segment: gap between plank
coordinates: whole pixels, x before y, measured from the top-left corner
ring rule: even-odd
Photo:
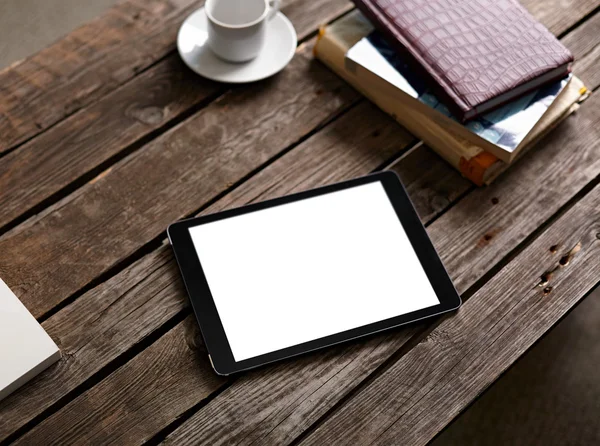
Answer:
[[[457,413],[455,417],[429,441],[430,444],[447,429],[464,413],[477,401],[497,382],[511,369],[524,359],[527,353],[531,351],[539,343],[556,327],[592,294],[600,287],[600,281],[590,288],[590,290],[582,296],[580,300],[574,305],[562,316],[539,338],[510,366],[500,374],[496,380],[482,390],[473,400]]]
[[[139,150],[154,139],[185,121],[227,92],[225,88],[221,88],[216,91],[197,103],[165,123],[160,127],[143,136],[90,170],[84,173],[67,185],[57,191],[0,228],[0,237],[30,218],[48,208],[62,199],[70,195],[118,162]]]
[[[157,341],[165,334],[185,319],[192,310],[188,309],[178,313],[153,332],[119,356],[102,368],[87,380],[83,382],[51,405],[35,417],[5,438],[4,440],[0,441],[0,446],[7,446],[29,431],[41,422],[59,410],[79,395],[92,388],[143,351],[150,345]]]
[[[154,446],[158,445],[164,441],[170,433],[171,433],[197,412],[207,405],[234,384],[238,379],[238,377],[232,377],[218,389],[202,400],[185,411],[172,422],[155,434],[149,439],[142,444],[145,446]]]
[[[397,162],[405,157],[417,149],[423,144],[421,140],[416,138],[404,148],[400,152],[393,155],[387,160],[382,163],[369,173],[373,173],[385,170],[391,169]]]
[[[38,415],[7,437],[4,441],[0,441],[0,446],[5,446],[19,438],[82,394],[96,385],[118,369],[126,364],[172,329],[192,313],[191,308],[186,308],[177,313],[145,338],[128,350],[117,357]],[[163,232],[122,261],[66,299],[58,305],[38,318],[38,322],[42,323],[84,294],[125,269],[140,259],[162,246],[166,241],[166,232]],[[251,172],[184,218],[192,217],[202,212],[220,200],[247,181],[252,177],[320,131],[362,103],[366,99],[360,98],[355,101],[332,116],[326,121]],[[148,440],[146,444],[157,444],[156,438],[165,438],[185,421],[233,383],[238,377],[233,377],[215,392],[186,411],[175,420]]]
[[[192,312],[188,309],[178,313],[159,327],[147,337],[119,356],[25,425],[6,438],[0,445],[9,444],[80,395],[88,390],[128,362],[178,324]],[[401,347],[306,430],[293,440],[290,444],[296,445],[316,428],[327,418],[407,352],[439,324],[439,320],[415,333],[407,343]],[[485,275],[463,293],[463,299],[467,299],[493,276],[487,277],[491,271],[497,272],[543,232],[547,227],[585,195],[600,181],[600,175],[585,186],[573,197],[535,231],[503,258]],[[71,303],[78,297],[121,271],[160,246],[165,237],[164,231],[131,255],[64,301],[62,305],[56,307],[40,317],[40,321],[44,321]],[[133,143],[98,167],[93,170],[97,174],[105,170],[111,164],[136,151],[163,131],[176,125],[195,113],[208,103],[229,90],[225,89],[213,98],[207,98],[139,140]],[[361,98],[336,114],[323,124],[295,142],[209,201],[190,216],[195,215],[207,208],[244,183],[250,178],[353,108],[365,100]],[[232,378],[218,390],[183,413],[176,420],[149,439],[145,444],[155,444],[167,437],[174,430],[235,382],[236,378]],[[74,183],[82,182],[81,177],[44,201],[56,198],[55,202],[79,188]],[[395,162],[413,148],[414,144],[374,170],[378,171]],[[471,187],[446,209],[425,226],[430,225],[472,191],[475,187]],[[561,37],[572,31],[591,16],[600,11],[600,7],[589,13],[581,20],[561,34]],[[171,51],[137,74],[143,73],[171,55]],[[298,42],[298,46],[315,36],[318,31],[315,30]],[[21,143],[5,153],[10,153],[40,134],[38,134]],[[349,13],[354,9],[350,9],[337,16],[334,20]],[[81,108],[86,108],[101,100],[103,97]],[[8,226],[15,227],[11,223],[0,229],[0,234]],[[63,120],[80,110],[80,108],[67,115]],[[55,198],[68,189],[68,194]],[[54,124],[45,131],[63,121],[62,120]],[[83,176],[91,176],[91,171]],[[135,77],[123,84],[133,81]],[[50,205],[54,203],[44,203]]]
[[[600,173],[579,191],[518,245],[499,261],[485,274],[460,295],[464,303],[487,283],[490,279],[506,266],[520,253],[529,246],[559,218],[571,208],[600,183]],[[361,382],[335,404],[307,429],[290,442],[289,446],[296,446],[321,425],[331,416],[340,410],[348,401],[365,388],[378,376],[387,370],[421,340],[434,330],[443,318],[439,318],[429,326],[412,337],[407,344],[403,345]],[[411,348],[405,348],[409,343]]]
[[[600,12],[600,5],[598,5],[598,6],[589,12],[569,27],[565,30],[557,35],[557,38],[560,40],[573,31],[585,22],[590,19],[595,15]]]
[[[88,171],[83,173],[77,178],[69,183],[0,228],[0,237],[20,224],[66,197],[70,195],[100,174],[118,162],[141,149],[157,137],[167,132],[191,117],[220,97],[232,90],[228,87],[220,87],[216,91],[165,123],[158,128],[141,137],[101,163]],[[60,124],[80,111],[92,107],[118,89],[124,87],[137,80],[140,75],[153,68],[175,54],[177,50],[173,49],[137,73],[135,77],[131,78],[122,84],[116,85],[114,89],[86,105],[75,109],[58,121],[46,128],[43,132],[33,135],[0,155],[0,159]],[[309,32],[302,38],[298,40],[296,50],[318,34],[318,29]],[[351,12],[353,8],[332,17],[331,22],[335,21]]]
[[[0,154],[0,159],[9,154],[19,149],[24,145],[65,121],[80,111],[91,107],[99,102],[118,89],[127,85],[136,79],[137,77],[161,63],[169,57],[175,52],[175,49],[171,49],[151,64],[135,73],[135,76],[130,78],[123,83],[115,85],[113,89],[109,91],[105,94],[91,101],[83,106],[76,107],[57,121],[44,128],[44,130],[38,133],[34,134],[10,148]]]
[[[167,237],[165,230],[146,243],[133,253],[122,260],[71,295],[50,310],[43,314],[37,318],[38,322],[42,323],[77,299],[84,294],[124,270],[143,257],[161,246]],[[280,152],[227,188],[206,202],[201,207],[182,217],[182,219],[193,217],[211,206],[240,186],[262,170],[267,167],[330,124],[344,115],[364,101],[364,98],[359,98],[333,115],[327,120],[311,131],[303,136]]]
[[[431,324],[418,329],[408,342],[402,346],[305,431],[290,443],[295,446],[378,376],[390,367],[406,353],[440,324],[441,318]],[[600,174],[581,189],[578,193],[560,208],[535,231],[503,258],[484,276],[461,295],[465,301],[471,296],[520,252],[530,244],[561,215],[569,209],[600,182]],[[364,98],[360,98],[333,116],[327,121],[295,142],[241,179],[226,190],[216,196],[200,208],[188,215],[190,217],[200,213],[240,186],[253,176],[280,158],[364,101]],[[91,377],[51,407],[52,413],[44,412],[46,418],[87,390],[107,376],[103,371],[110,367],[111,373],[135,357],[160,337],[152,336],[152,340],[145,341],[132,353],[128,351],[111,362],[103,369]],[[156,444],[164,439],[219,394],[236,381],[236,376],[216,391],[217,395],[211,395],[186,411],[148,440],[147,444]],[[126,266],[121,263],[106,274],[92,286],[86,287],[86,291],[101,283],[153,250],[145,252],[138,251],[135,259],[128,257]],[[400,159],[420,144],[418,140],[376,168],[372,172],[391,167]],[[165,325],[171,326],[173,319],[181,320],[191,313],[189,309],[183,310],[158,329],[164,334],[167,330],[163,329]],[[475,188],[471,187],[446,209],[439,214],[442,215],[454,206]],[[29,430],[45,418],[40,416],[35,418],[35,424],[26,426]],[[162,244],[164,233],[160,234],[155,241]],[[430,226],[439,216],[435,216],[425,226]],[[19,437],[27,431],[19,430]],[[69,303],[75,299],[69,298]]]

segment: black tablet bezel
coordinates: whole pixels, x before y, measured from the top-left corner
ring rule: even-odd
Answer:
[[[214,369],[219,375],[227,375],[279,360],[375,333],[387,329],[456,309],[460,306],[461,301],[399,178],[393,171],[386,171],[306,191],[205,216],[180,221],[171,225],[167,231],[179,266]],[[190,235],[189,228],[203,224],[306,199],[374,182],[381,182],[440,302],[440,304],[293,346],[237,362],[235,361],[208,284]]]

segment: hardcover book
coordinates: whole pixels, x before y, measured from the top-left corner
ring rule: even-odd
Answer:
[[[491,182],[509,166],[490,152],[482,148],[482,138],[466,128],[457,121],[448,118],[442,119],[443,114],[397,87],[389,88],[382,88],[383,82],[370,82],[356,72],[354,63],[348,63],[347,52],[364,38],[373,32],[373,26],[357,10],[321,29],[314,50],[316,57],[416,136],[475,184],[480,186]],[[522,155],[540,139],[577,108],[579,103],[587,97],[587,90],[575,75],[570,80],[533,128],[521,142],[522,148],[518,155]]]
[[[461,125],[445,104],[438,99],[432,87],[412,70],[390,46],[378,31],[373,31],[350,48],[346,55],[346,67],[366,83],[371,83],[391,94],[397,96],[402,93],[420,102],[425,107],[413,102],[413,106],[420,108],[423,113],[431,114],[433,118],[444,121],[463,137],[471,140],[506,163],[511,163],[523,146],[523,142],[527,136],[571,80],[572,75],[541,88]]]
[[[0,278],[0,400],[1,400],[52,364],[60,359],[60,352],[57,346],[41,326],[4,282]]]
[[[434,87],[438,96],[451,107],[453,114],[462,121],[469,120],[542,86],[562,78],[569,73],[573,57],[567,48],[526,10],[517,0],[354,0],[355,4],[387,39],[394,49],[414,70]]]

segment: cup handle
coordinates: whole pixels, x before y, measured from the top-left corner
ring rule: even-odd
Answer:
[[[269,0],[268,2],[270,10],[268,16],[268,20],[270,20],[276,15],[280,8],[280,0]]]

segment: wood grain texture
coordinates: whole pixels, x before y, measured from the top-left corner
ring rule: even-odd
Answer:
[[[187,323],[183,323],[168,332],[138,356],[136,361],[130,361],[113,374],[110,381],[105,381],[95,386],[87,393],[83,406],[72,406],[47,420],[55,420],[53,429],[46,432],[35,430],[25,435],[16,443],[54,445],[77,444],[108,444],[108,439],[120,444],[140,444],[149,438],[144,433],[145,424],[137,423],[138,417],[151,425],[159,426],[175,419],[181,412],[180,407],[188,407],[209,394],[225,382],[224,378],[218,376],[212,370],[202,343],[197,339],[201,336],[194,320],[190,317]],[[155,392],[140,392],[136,389],[168,388],[173,390],[185,375],[187,386],[180,386],[178,391],[162,394],[158,400]],[[135,400],[128,397],[135,392]]]
[[[422,221],[428,223],[455,203],[459,197],[474,187],[473,185],[448,164],[441,159],[432,149],[420,143],[394,163],[389,169],[396,171],[400,177]]]
[[[103,15],[79,28],[49,47],[15,64],[0,72],[0,154],[40,133],[111,92],[175,50],[176,35],[180,25],[188,14],[203,4],[202,0],[127,0],[112,7]],[[299,36],[303,37],[314,31],[321,20],[325,22],[349,9],[351,5],[345,0],[321,1],[299,0],[282,1],[282,11],[291,19]]]
[[[351,129],[363,132],[353,120],[343,126],[343,121],[346,116],[353,117],[351,112],[340,119],[339,129],[320,132],[317,136],[325,138],[318,144],[310,140],[315,145],[316,153],[309,152],[298,158],[299,148],[287,154],[248,183],[241,187],[208,210],[212,211],[258,199],[267,198],[264,194],[265,189],[276,195],[311,186],[310,180],[316,170],[321,166],[342,166],[348,165],[340,154],[333,158],[319,158],[319,153],[328,153],[339,145],[336,142],[341,135],[346,135],[346,141],[355,141]],[[317,410],[316,415],[330,407],[348,390],[342,386],[340,394],[333,391],[341,388],[338,379],[346,378],[346,383],[365,372],[356,364],[361,364],[361,360],[340,363],[334,354],[335,365],[322,363],[321,368],[331,379],[330,383],[310,398],[299,408],[289,404],[289,399],[282,399],[281,393],[276,392],[256,399],[253,403],[255,412],[251,411],[247,404],[241,406],[250,413],[264,413],[272,401],[279,401],[279,407],[288,407],[280,415],[268,419],[264,429],[256,427],[261,419],[245,419],[249,423],[237,434],[246,435],[250,430],[258,429],[253,435],[266,435],[269,425],[273,426],[281,423],[279,427],[262,440],[276,442],[283,439],[290,439],[308,427],[313,418],[303,416],[304,412],[312,413]],[[402,158],[396,167],[403,179],[423,218],[434,217],[439,211],[444,209],[449,197],[456,197],[469,188],[468,184],[427,149],[422,146]],[[394,336],[375,340],[365,347],[365,357],[380,363],[394,350],[408,339],[410,332],[404,336]],[[302,385],[294,387],[300,389],[306,387],[309,394],[312,388],[303,370],[318,368],[321,359],[308,357],[305,362],[301,362],[288,373],[281,372],[290,380],[301,379]],[[260,185],[271,174],[277,171],[279,163],[289,162],[289,167],[276,174],[275,181],[286,186],[280,189],[267,181],[255,189],[254,184]],[[364,173],[360,168],[352,166],[346,173],[351,177]],[[342,179],[325,170],[321,181]],[[354,113],[369,115],[365,105],[360,105]],[[343,154],[354,153],[343,144],[341,148]],[[428,175],[419,175],[423,168],[429,165]],[[299,172],[306,172],[306,179],[296,179]],[[215,418],[215,432],[219,432],[219,418]],[[95,367],[101,367],[104,363],[93,363],[88,374]],[[66,390],[62,388],[58,395],[52,395],[50,400],[64,394]],[[436,178],[447,178],[448,182],[435,183]],[[145,321],[144,317],[138,318],[134,314],[131,319]],[[136,337],[124,336],[132,342],[136,342]],[[376,165],[378,159],[382,162],[384,158],[376,158],[371,165]],[[127,341],[118,348],[127,349]],[[81,374],[77,379],[85,379],[86,374]],[[19,406],[18,402],[14,403],[15,411]],[[104,360],[109,361],[112,356],[107,356]],[[286,419],[282,424],[280,416]],[[301,418],[305,423],[296,422]],[[115,349],[117,354],[123,350]],[[316,410],[314,400],[318,401]],[[127,335],[128,331],[121,328]],[[336,355],[342,354],[336,350]],[[74,385],[78,382],[75,378]],[[355,347],[347,347],[351,350]]]
[[[192,432],[202,432],[202,437],[210,442],[219,437],[225,443],[231,440],[244,438],[248,441],[259,438],[262,443],[277,443],[289,440],[310,426],[314,419],[346,394],[349,388],[369,374],[369,364],[380,365],[389,355],[410,338],[414,332],[406,330],[375,338],[365,344],[345,346],[317,356],[311,356],[277,366],[276,370],[269,368],[249,375],[206,406],[179,434],[193,441],[200,441]],[[232,195],[238,195],[243,202],[264,198],[289,192],[291,181],[298,172],[306,172],[307,178],[312,178],[311,171],[297,161],[300,147],[286,155],[253,178],[246,187],[235,189]],[[314,159],[318,153],[328,153],[321,144],[314,144],[315,152],[310,152],[302,157],[313,165],[313,170],[323,166],[336,166],[344,159],[333,158],[324,164],[321,159]],[[336,147],[340,134],[345,134],[355,125],[348,125],[335,131],[330,130],[327,140],[330,147]],[[263,181],[270,171],[278,172],[275,177],[280,184],[280,189]],[[52,418],[52,423],[40,425],[40,429],[50,429],[63,418]],[[71,403],[78,407],[82,404],[85,394]],[[229,204],[224,200],[209,211],[216,210]],[[257,191],[251,187],[255,180],[262,185]],[[280,163],[290,166],[281,172],[278,167]],[[365,115],[357,106],[355,114],[361,117]],[[232,425],[231,419],[240,419],[240,425]],[[327,170],[321,174],[330,179],[331,172]],[[348,134],[348,141],[354,141],[353,134]],[[295,184],[311,187],[303,181]],[[87,429],[82,428],[81,435],[85,437]],[[160,388],[156,392],[164,392],[170,389]],[[314,138],[320,137],[327,132],[320,132]],[[140,425],[145,425],[144,420],[137,420]],[[254,397],[248,399],[249,390]],[[181,386],[187,382],[182,378]],[[156,429],[148,425],[147,430]],[[177,442],[184,440],[177,436]],[[265,188],[269,194],[263,195]],[[111,435],[119,433],[111,430]],[[347,153],[346,149],[339,153]]]
[[[16,145],[33,137],[110,92],[153,64],[173,50],[177,29],[187,14],[203,3],[189,0],[155,0],[149,1],[129,0],[112,7],[101,17],[84,25],[44,50],[0,72],[0,154]],[[594,8],[594,0],[576,1],[574,11],[571,2],[527,0],[524,5],[555,33],[563,32]],[[322,22],[351,9],[351,4],[342,0],[324,2],[284,1],[284,10],[286,14],[297,17],[297,21],[292,18],[299,35],[304,35],[314,29],[314,18],[319,17]]]
[[[295,57],[288,68],[274,78],[253,85],[252,89],[235,89],[149,144],[121,161],[77,191],[42,213],[7,233],[0,240],[0,275],[36,317],[43,314],[93,279],[161,234],[170,223],[198,211],[203,205],[341,111],[358,99],[358,95],[340,80],[310,58],[308,48],[304,48]]]
[[[74,114],[6,156],[0,161],[0,227],[7,224],[83,175],[103,163],[140,139],[148,135],[217,91],[223,91],[224,87],[200,78],[185,67],[178,56],[173,55],[90,106]]]
[[[480,444],[492,437],[497,445],[594,445],[600,443],[600,427],[597,422],[600,397],[600,387],[597,380],[597,366],[600,362],[600,287],[595,287],[555,326],[537,342],[432,441],[429,446],[456,446]]]
[[[540,21],[556,35],[560,35],[570,28],[586,16],[595,10],[598,6],[597,0],[574,0],[558,1],[530,0],[520,0],[523,5]]]
[[[596,13],[595,15],[586,21],[563,39],[563,43],[572,51],[575,57],[575,62],[573,68],[574,72],[582,79],[588,88],[595,89],[600,85],[600,71],[598,68],[598,60],[600,60],[600,42],[598,38],[600,34],[600,13]]]
[[[29,384],[0,403],[0,442],[20,427],[66,396],[94,374],[131,348],[188,307],[188,302],[170,246],[163,245],[160,249],[144,257],[127,269],[82,296],[75,302],[44,322],[43,326],[60,348],[62,353],[61,361]]]
[[[176,55],[172,55],[92,105],[84,108],[6,157],[0,165],[0,205],[3,211],[0,217],[0,227],[37,205],[83,175],[185,111],[219,89],[217,85],[196,76],[184,67]],[[593,52],[598,20],[597,15],[565,38],[565,42],[578,58],[584,57],[576,66],[577,73],[585,79],[589,76],[592,84],[597,85],[600,79],[594,79],[598,71],[593,68],[598,55]],[[300,38],[308,32],[314,11],[318,9],[324,17],[332,17],[348,8],[351,4],[312,2],[287,2],[284,11],[301,31]]]
[[[153,0],[149,1],[129,0],[110,9],[101,17],[83,26],[44,50],[0,72],[0,153],[36,135],[127,81],[174,49],[174,42],[178,27],[188,13],[202,4],[191,0]],[[572,6],[559,1],[545,2],[529,0],[524,3],[539,18],[555,32],[564,30],[590,9],[591,0],[575,2],[576,12],[571,14]],[[299,13],[300,17],[310,19],[311,25],[307,26],[308,20],[294,24],[301,35],[314,28],[313,19],[319,16],[322,21],[328,20],[321,4],[297,1],[290,2],[289,13]],[[338,12],[342,13],[351,7],[348,2],[336,0]],[[564,20],[565,11],[569,11],[568,19]]]
[[[172,54],[125,84],[88,106],[74,113],[3,158],[0,164],[0,208],[4,209],[0,216],[0,228],[42,202],[103,163],[110,164],[110,158],[132,147],[139,146],[155,132],[169,122],[198,105],[209,96],[225,92],[227,87],[204,79],[189,70],[176,54]],[[286,1],[282,10],[296,26],[300,40],[316,28],[315,18],[307,13],[319,8],[321,19],[327,20],[336,16],[350,4],[340,0],[332,1],[317,0],[303,1]]]
[[[316,356],[310,356],[248,374],[205,406],[173,435],[172,441],[177,445],[184,442],[214,444],[242,441],[246,444],[256,440],[263,444],[278,444],[289,441],[302,432],[382,363],[414,334],[416,328],[389,333],[357,345],[347,345]],[[261,172],[243,187],[235,190],[233,194],[240,194],[245,197],[244,201],[268,198],[272,194],[278,195],[289,192],[287,188],[297,171],[311,173],[308,168],[296,169],[299,164],[294,157],[299,153],[295,149]],[[277,177],[284,189],[279,190],[275,187],[269,187],[267,196],[252,190],[253,180],[260,180],[279,164],[286,162],[290,167]],[[315,167],[337,165],[332,162],[324,163],[314,159]],[[58,419],[53,419],[52,424],[42,423],[40,429],[51,429]],[[466,218],[464,222],[474,225],[478,225],[476,218]],[[227,203],[224,199],[214,210]],[[77,399],[73,404],[84,404]],[[326,179],[331,174],[325,170]],[[169,389],[158,389],[159,393]],[[514,240],[513,248],[519,242]],[[313,157],[306,156],[311,162]],[[184,379],[179,385],[185,385]]]
[[[360,444],[381,445],[398,444],[425,445],[445,426],[578,302],[597,283],[600,271],[600,189],[598,185],[466,302],[456,315],[447,317],[423,340],[349,401],[301,444]],[[540,286],[540,278],[547,270],[556,270],[548,282]],[[569,261],[564,266],[559,260],[570,253]],[[560,251],[553,253],[550,248],[559,245]]]
[[[30,57],[15,64],[0,72],[0,154],[14,146],[40,133],[61,120],[121,85],[173,50],[177,30],[184,17],[200,4],[194,0],[130,0],[113,6],[102,16],[82,26],[54,44]]]
[[[174,315],[185,311],[185,302],[168,249],[162,248],[134,265],[139,269],[129,268],[105,284],[100,288],[92,291],[47,321],[50,333],[60,333],[65,345],[69,345],[75,352],[60,363],[59,379],[53,369],[31,385],[48,392],[37,401],[35,392],[23,390],[23,395],[28,395],[33,399],[25,406],[39,411],[37,403],[44,408],[67,395],[99,369],[107,365],[162,325]],[[354,354],[354,350],[364,348],[365,361],[370,358],[381,364],[411,333],[402,331],[399,335],[392,333],[380,338],[311,356],[295,361],[279,364],[283,368],[287,367],[293,371],[284,375],[299,388],[306,387],[307,393],[288,393],[290,389],[270,376],[271,384],[276,387],[273,393],[261,394],[261,387],[253,385],[247,388],[252,396],[235,393],[249,411],[248,425],[231,433],[231,438],[264,438],[266,442],[291,439],[308,428],[311,423],[347,393],[351,383],[356,384],[364,374],[362,359],[348,362],[346,354]],[[111,418],[107,409],[104,417],[92,415],[83,422],[90,430],[61,438],[65,442],[76,441],[79,435],[89,439],[113,438],[117,441],[132,442],[136,439],[146,439],[156,429],[150,425],[164,425],[176,418],[185,408],[197,403],[223,384],[219,381],[212,381],[207,377],[199,377],[197,382],[188,379],[198,368],[192,369],[189,362],[182,365],[185,375],[177,376],[177,381],[198,383],[197,393],[185,394],[175,393],[177,400],[169,400],[167,417],[154,413],[161,410],[160,402],[145,394],[138,404],[132,396],[140,396],[140,389],[129,387],[121,393],[120,389],[128,385],[124,375],[114,378],[124,366],[92,391],[92,404],[86,405],[77,400],[66,408],[68,413],[62,411],[54,418],[70,428],[81,416],[73,407],[91,412],[92,407],[109,409],[103,402],[114,394],[118,395],[113,401],[120,410]],[[404,178],[414,179],[413,197],[423,196],[416,200],[421,216],[437,216],[460,194],[457,187],[441,184],[440,193],[447,199],[438,199],[435,190],[439,185],[434,174],[423,184],[421,176],[411,172],[403,172]],[[195,348],[190,348],[190,335],[184,323],[169,332],[169,341],[158,340],[161,346],[139,360],[148,368],[164,353],[163,348],[174,349],[191,361],[194,355],[201,362],[200,369],[206,374],[206,362],[196,350],[200,345],[197,340],[192,342]],[[53,226],[48,216],[60,217],[63,205],[68,211],[72,201],[80,200],[78,207],[96,205],[96,193],[85,187],[46,212],[23,225],[10,235],[29,230],[37,225],[43,230],[47,226],[54,231],[49,236],[59,235],[67,239],[66,233],[61,235],[57,225]],[[91,270],[103,271],[108,267],[92,255],[87,265],[88,255],[98,247],[74,244],[65,246],[82,260],[80,264],[61,265],[59,269],[65,276],[69,267],[71,271],[82,266]],[[0,432],[9,432],[11,427],[5,430],[5,407],[12,407],[10,414],[21,422],[30,415],[18,416],[18,409],[24,404],[18,393],[13,406],[0,406]],[[134,250],[128,238],[121,238],[111,243],[112,257],[120,258],[121,253]],[[442,176],[459,187],[467,183],[438,161],[432,168],[440,167]],[[93,311],[85,321],[65,311],[74,310],[80,302],[92,305]],[[260,188],[246,192],[245,185],[235,190],[241,198],[254,194],[260,199],[269,195]],[[296,166],[280,177],[284,182],[295,181],[302,167]],[[136,363],[140,355],[126,365],[128,373],[142,373],[143,367]],[[414,151],[415,166],[423,165],[421,154],[429,153],[423,149]],[[309,171],[300,183],[310,186],[315,171]],[[155,381],[147,377],[142,379],[143,389],[152,389]],[[176,384],[166,375],[160,385],[167,388]],[[40,429],[49,434],[48,441],[55,436],[50,433],[51,425],[44,423]],[[32,289],[37,285],[25,275],[24,284]],[[124,181],[104,184],[108,188],[118,188]],[[125,200],[107,209],[119,218],[116,208]],[[336,174],[325,170],[322,177],[334,179]],[[434,191],[420,194],[422,184]],[[102,216],[100,224],[110,220],[111,214]],[[52,263],[54,256],[49,255],[40,260]],[[351,176],[359,175],[363,168],[349,167],[356,170]],[[81,328],[73,328],[72,321],[82,322]],[[122,212],[131,212],[137,208],[127,207]],[[313,368],[321,379],[314,380]],[[594,72],[594,65],[589,63],[590,74]],[[147,171],[152,171],[154,165],[146,165]],[[91,327],[89,332],[83,329],[88,323]],[[186,429],[192,429],[194,424],[187,423]],[[332,146],[337,142],[332,138],[328,144]],[[333,157],[331,163],[344,160]],[[146,186],[148,177],[139,182]],[[151,278],[147,277],[145,268],[149,269]],[[283,157],[297,153],[295,149]],[[195,187],[203,187],[196,179]],[[47,268],[47,275],[55,268]],[[323,166],[315,164],[317,171]],[[277,186],[273,186],[273,192],[277,193]],[[4,273],[0,264],[0,276]],[[64,280],[59,274],[57,281]],[[128,215],[129,220],[137,215]],[[235,388],[237,392],[245,387]],[[281,193],[288,189],[283,186]],[[43,296],[41,289],[36,292]],[[227,441],[227,436],[219,440]],[[195,160],[192,154],[188,159]],[[120,170],[121,164],[114,167]],[[219,419],[215,418],[218,428]],[[126,419],[120,420],[120,414]],[[58,392],[51,392],[56,387]]]
[[[179,273],[169,246],[162,246],[105,283],[87,293],[42,324],[64,353],[60,366],[51,369],[17,393],[0,403],[0,439],[5,438],[21,426],[71,392],[86,380],[187,308],[187,296],[179,278]],[[334,181],[341,176],[351,177],[372,171],[411,143],[412,138],[394,122],[371,104],[363,102],[336,121],[254,177],[242,188],[237,188],[203,213],[209,213],[290,192],[302,190],[314,185]],[[439,186],[442,191],[450,189],[450,185],[440,181]],[[423,202],[424,212],[429,212],[429,203]]]
[[[463,292],[507,254],[516,247],[563,204],[600,173],[600,145],[596,128],[600,120],[599,101],[593,97],[577,115],[572,117],[536,149],[521,160],[497,183],[490,187],[473,191],[434,222],[428,230],[459,292]],[[343,360],[335,356],[328,365],[329,375],[322,376],[321,368],[312,363],[304,366],[315,370],[314,374],[304,375],[301,382],[297,381],[300,372],[294,368],[273,370],[269,369],[251,374],[234,384],[204,407],[172,434],[169,440],[174,444],[226,444],[232,442],[271,444],[289,443],[344,397],[380,365],[392,356],[414,334],[410,329],[378,338],[379,344],[366,343],[362,354],[360,345],[350,353],[340,350]],[[486,240],[482,229],[497,221],[505,221],[504,231],[510,236],[495,234],[501,241]],[[547,178],[547,173],[554,174],[556,183],[539,183],[538,178]],[[473,257],[463,257],[462,262],[455,259],[464,251],[470,252]],[[237,417],[241,421],[233,426],[231,420]],[[567,182],[568,187],[557,187]]]
[[[456,286],[465,290],[529,235],[589,182],[600,173],[600,97],[593,95],[575,115],[571,117],[545,138],[540,145],[518,162],[502,177],[489,187],[475,190],[428,228],[446,267],[454,271],[453,279]],[[470,225],[464,225],[467,220],[471,221]]]

